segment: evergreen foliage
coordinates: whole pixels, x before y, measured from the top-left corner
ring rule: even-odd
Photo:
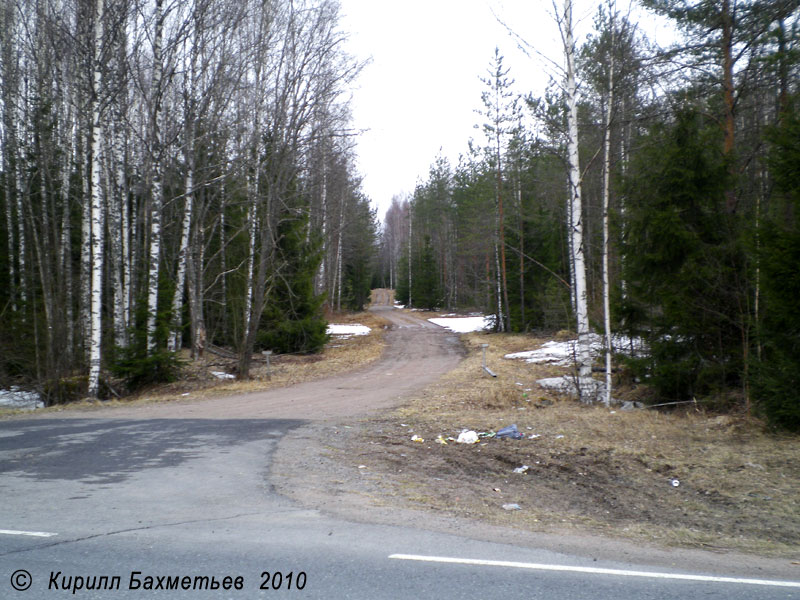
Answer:
[[[144,323],[146,319],[146,310],[145,303],[141,302],[137,311],[137,324],[129,330],[131,343],[125,347],[115,346],[110,357],[108,368],[112,375],[123,380],[128,391],[134,392],[155,384],[168,383],[176,380],[184,364],[174,352],[168,352],[160,342],[155,352],[148,352],[146,334]],[[158,330],[158,336],[162,343],[166,335],[166,328],[161,317],[162,326]]]
[[[413,259],[413,270],[416,274],[412,281],[412,299],[415,307],[433,310],[441,306],[442,301],[437,268],[430,236],[426,236],[422,247]]]
[[[318,270],[321,258],[320,250],[321,242],[316,236],[307,236],[307,218],[301,210],[295,217],[282,219],[278,228],[276,257],[279,266],[274,274],[269,296],[261,320],[256,350],[268,349],[278,353],[318,353],[328,340],[327,325],[322,309],[324,296],[315,294],[314,277]]]
[[[787,115],[772,136],[771,162],[778,188],[781,192],[764,227],[760,254],[764,305],[764,314],[760,334],[761,356],[753,361],[753,396],[758,406],[772,425],[800,432],[800,311],[797,306],[800,295],[800,170],[800,118],[795,112]]]
[[[346,234],[346,241],[342,259],[344,264],[343,283],[343,298],[345,308],[354,311],[361,311],[369,301],[375,267],[375,257],[377,253],[377,225],[374,211],[370,209],[369,202],[364,198],[357,198],[352,207]]]
[[[650,381],[664,397],[678,399],[714,395],[739,382],[742,370],[742,317],[739,313],[744,262],[741,245],[735,231],[736,221],[724,212],[725,192],[728,186],[728,165],[719,150],[718,128],[706,124],[696,111],[688,109],[678,113],[675,123],[656,126],[644,140],[625,183],[628,235],[624,248],[625,279],[630,285],[622,308],[628,333],[644,338],[650,349],[649,356],[634,362],[636,373]]]
[[[409,285],[408,260],[408,256],[406,252],[400,256],[398,263],[398,279],[395,291],[395,300],[401,304],[405,305],[409,305],[409,293],[410,289]]]

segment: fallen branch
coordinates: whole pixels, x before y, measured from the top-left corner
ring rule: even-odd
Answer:
[[[648,405],[644,408],[651,408],[667,406],[675,405],[688,404],[693,404],[697,405],[696,397],[689,401],[679,401],[675,402],[663,403],[652,405]]]
[[[208,344],[206,350],[211,353],[221,357],[230,359],[235,360],[238,358],[236,354],[227,350],[223,348]]]

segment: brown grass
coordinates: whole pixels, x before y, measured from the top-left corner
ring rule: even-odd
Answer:
[[[409,504],[483,520],[537,530],[576,528],[671,545],[739,550],[766,555],[798,557],[800,544],[800,446],[796,437],[769,434],[758,421],[703,413],[696,408],[669,413],[646,410],[624,411],[584,405],[537,388],[535,379],[566,373],[565,369],[503,359],[505,353],[531,349],[543,341],[524,336],[472,334],[463,337],[470,356],[454,371],[389,417],[368,424],[358,446],[372,449],[369,470],[392,493]],[[474,446],[436,443],[436,437],[455,438],[462,429],[492,432],[513,423],[526,435],[539,434],[537,439],[514,440],[486,439]],[[486,362],[499,376],[495,380],[481,372],[481,343],[489,343]],[[500,507],[505,503],[520,503],[522,511],[507,512]],[[523,475],[513,473],[514,468],[525,464],[531,468]],[[409,441],[412,433],[425,438],[424,444]]]

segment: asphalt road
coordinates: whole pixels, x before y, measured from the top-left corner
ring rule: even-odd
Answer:
[[[667,569],[588,559],[550,551],[427,531],[411,523],[404,527],[349,522],[296,506],[270,488],[269,469],[274,449],[286,432],[303,425],[304,419],[236,418],[135,418],[110,412],[99,418],[54,418],[0,421],[0,598],[41,599],[64,597],[97,598],[206,598],[425,599],[429,598],[622,599],[680,599],[695,598],[728,600],[800,598],[800,584],[790,587],[739,581],[707,581],[676,579]],[[441,557],[472,560],[466,563],[441,561]],[[682,571],[679,575],[704,575]],[[724,575],[737,579],[736,571]]]

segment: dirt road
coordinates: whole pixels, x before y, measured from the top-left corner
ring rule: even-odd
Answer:
[[[154,418],[217,419],[266,418],[297,419],[320,421],[364,416],[399,404],[406,395],[429,384],[457,365],[462,356],[462,349],[457,336],[425,320],[394,309],[392,305],[392,293],[388,290],[375,290],[372,308],[393,325],[386,335],[387,349],[381,359],[365,368],[329,378],[299,384],[288,387],[206,400],[135,405],[107,410],[55,413],[56,418],[110,418],[119,419]]]

